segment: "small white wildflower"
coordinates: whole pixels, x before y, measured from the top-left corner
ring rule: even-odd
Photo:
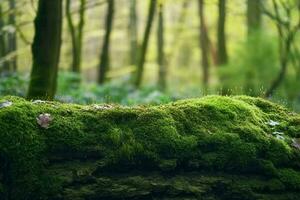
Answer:
[[[113,106],[109,105],[93,105],[93,108],[97,110],[105,110],[113,108]]]
[[[285,140],[285,138],[284,137],[280,135],[276,135],[276,138],[280,140]]]
[[[285,133],[276,131],[271,134],[275,135],[283,135]]]
[[[0,108],[3,108],[11,106],[13,103],[9,101],[5,101],[5,102],[0,103]]]
[[[50,123],[53,119],[50,114],[46,113],[45,114],[41,114],[37,117],[39,118],[36,118],[38,124],[43,128],[48,129],[50,124]]]
[[[279,122],[278,122],[271,120],[267,123],[271,126],[275,126],[279,125]]]
[[[292,140],[292,144],[291,145],[296,148],[300,150],[300,138],[295,138],[293,139]]]
[[[31,103],[35,104],[46,103],[46,101],[40,100],[35,100]]]

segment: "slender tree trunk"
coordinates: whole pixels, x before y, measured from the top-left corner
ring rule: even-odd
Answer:
[[[78,73],[80,73],[81,69],[82,57],[82,46],[83,34],[85,11],[86,0],[80,0],[80,1],[79,21],[78,26],[75,26],[72,18],[71,7],[71,0],[66,0],[66,14],[68,26],[71,35],[72,51],[72,71]]]
[[[35,99],[39,98],[52,100],[54,98],[56,90],[57,80],[58,67],[60,51],[61,43],[62,21],[62,0],[39,0],[37,15],[35,21],[35,34],[33,43],[32,47],[33,61],[33,65],[31,73],[31,77],[27,99]]]
[[[6,34],[3,30],[3,28],[6,24],[3,14],[2,5],[0,5],[0,57],[3,58],[8,55],[7,40]],[[1,63],[0,64],[0,70],[1,74],[7,75],[10,71],[9,61],[5,60]]]
[[[0,59],[4,57],[5,55],[5,40],[4,35],[2,30],[4,25],[3,15],[2,10],[2,6],[0,3]],[[4,63],[2,63],[4,62],[0,63],[0,73],[2,74],[4,71]]]
[[[83,36],[83,31],[85,23],[85,10],[86,0],[80,0],[80,5],[79,20],[77,38],[78,54],[78,61],[76,62],[80,63],[78,65],[78,70],[76,71],[81,71],[82,58],[82,54]]]
[[[17,44],[16,31],[13,32],[8,34],[8,53],[12,53],[16,51],[17,49]],[[9,25],[13,26],[14,28],[16,25],[16,18],[15,20],[16,15],[15,12],[16,14],[15,8],[16,10],[15,1],[16,0],[9,0],[9,6],[11,11],[14,11],[9,14],[9,22],[8,20]],[[16,72],[17,70],[17,56],[14,56],[10,61],[10,67],[11,71]]]
[[[106,19],[106,32],[103,45],[102,50],[100,57],[99,71],[98,82],[99,84],[103,84],[105,82],[106,78],[106,74],[109,68],[109,54],[110,38],[112,30],[113,25],[114,7],[114,0],[107,0],[108,2],[108,7]]]
[[[209,58],[209,41],[206,24],[205,20],[204,5],[204,0],[198,0],[198,4],[200,21],[200,42],[202,61],[203,78],[202,82],[203,81],[204,88],[206,89],[208,88],[209,78],[209,65],[210,67]]]
[[[165,60],[164,45],[164,6],[161,2],[159,5],[158,18],[157,38],[157,62],[159,67],[158,80],[158,86],[163,92],[166,88],[166,77],[167,73]]]
[[[172,61],[173,57],[174,59],[174,54],[177,52],[178,48],[178,44],[180,44],[180,38],[184,29],[183,24],[185,23],[189,5],[192,2],[189,0],[184,0],[182,3],[182,4],[179,16],[175,26],[177,28],[173,31],[172,36],[172,49],[166,54],[165,59],[165,65],[168,66],[169,66]]]
[[[261,6],[262,0],[247,0],[247,19],[248,35],[260,29],[261,25]]]
[[[136,66],[137,64],[138,45],[137,20],[136,2],[136,1],[137,0],[130,0],[130,19],[129,26],[130,44],[130,65]]]
[[[226,0],[219,0],[219,8],[218,25],[218,29],[217,38],[218,42],[217,59],[217,64],[219,65],[223,65],[227,64],[228,60],[227,50],[226,41],[225,27],[226,23]]]
[[[274,93],[275,91],[280,85],[283,81],[285,77],[287,69],[289,62],[289,57],[291,53],[291,47],[293,39],[293,37],[289,37],[286,39],[282,38],[282,41],[280,41],[280,47],[279,51],[280,55],[280,66],[281,68],[279,73],[277,77],[274,79],[269,88],[266,92],[265,95],[265,97],[271,97]]]
[[[150,0],[147,23],[146,28],[144,34],[143,41],[139,54],[137,69],[136,79],[135,81],[135,85],[137,88],[140,87],[142,81],[144,70],[144,66],[147,52],[148,44],[150,36],[152,26],[154,17],[155,15],[157,0]]]

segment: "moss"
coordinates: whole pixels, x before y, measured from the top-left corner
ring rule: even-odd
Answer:
[[[129,107],[102,105],[84,106],[54,102],[31,102],[15,97],[5,97],[0,101],[12,101],[12,106],[0,108],[0,165],[6,167],[0,167],[0,197],[7,199],[46,199],[54,196],[58,199],[96,199],[98,194],[103,198],[120,199],[122,192],[127,191],[128,199],[133,195],[148,197],[158,193],[169,198],[198,199],[203,196],[207,199],[228,199],[230,195],[238,199],[246,198],[251,199],[260,199],[260,192],[281,191],[297,192],[299,188],[300,164],[300,151],[291,145],[292,139],[299,137],[300,123],[300,116],[278,105],[262,99],[243,96],[232,97],[209,96],[199,99],[184,100],[160,106],[145,107]],[[203,184],[196,182],[190,185],[186,184],[193,179],[187,177],[168,183],[161,178],[187,172],[204,173],[213,173],[212,177],[208,175]],[[41,114],[49,113],[53,119],[47,129],[40,127],[36,119]],[[132,177],[133,171],[143,178],[133,180],[137,184],[132,187],[131,182],[120,175],[115,179],[116,174]],[[258,189],[250,182],[257,179],[264,180]],[[244,185],[239,185],[241,176],[249,176]],[[104,192],[101,188],[103,184],[107,186]],[[159,180],[155,179],[155,171]],[[216,191],[215,197],[211,191]],[[149,172],[153,177],[148,177]],[[122,180],[126,182],[118,184]],[[105,193],[100,195],[100,191]]]
[[[292,169],[283,169],[279,170],[279,178],[289,189],[294,190],[300,190],[300,173]]]

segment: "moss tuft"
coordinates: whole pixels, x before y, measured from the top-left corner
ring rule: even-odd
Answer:
[[[197,199],[204,196],[208,199],[228,199],[230,195],[236,199],[272,199],[273,191],[284,193],[288,191],[290,197],[300,192],[300,151],[292,145],[293,138],[300,138],[300,116],[278,105],[262,99],[243,96],[230,97],[209,96],[199,99],[184,100],[160,106],[145,107],[99,106],[100,105],[84,106],[54,102],[31,102],[15,97],[4,97],[0,101],[11,101],[13,105],[0,109],[0,199],[20,199],[119,199],[124,195],[124,199],[168,198]],[[37,122],[38,115],[49,113],[52,119],[48,128],[41,127]],[[165,176],[174,177],[174,182],[166,180]],[[196,173],[197,181],[188,173]]]

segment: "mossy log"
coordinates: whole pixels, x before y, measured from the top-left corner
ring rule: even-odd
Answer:
[[[0,199],[9,200],[29,200],[42,199],[65,200],[89,200],[112,199],[116,200],[143,199],[165,199],[190,200],[194,199],[217,200],[233,199],[247,200],[258,199],[273,200],[300,199],[300,193],[300,116],[283,107],[262,99],[243,96],[229,97],[209,96],[203,98],[179,101],[161,106],[148,106],[126,107],[115,105],[94,105],[86,106],[40,101],[28,101],[15,97],[5,97],[0,100]]]

